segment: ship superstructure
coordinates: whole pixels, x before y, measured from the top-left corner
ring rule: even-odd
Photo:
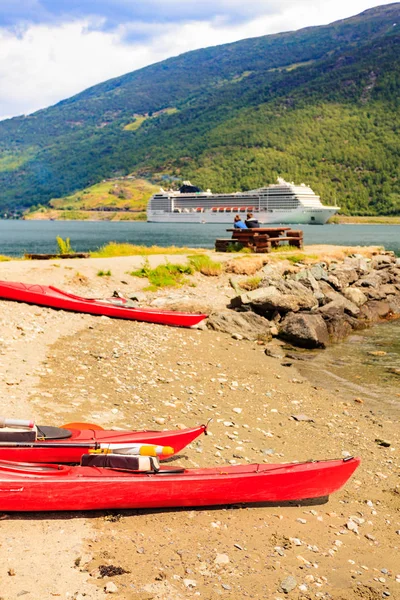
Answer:
[[[324,206],[311,188],[304,184],[295,185],[278,177],[278,183],[248,191],[223,194],[214,194],[209,190],[203,191],[187,182],[177,191],[165,191],[161,189],[159,193],[154,194],[149,202],[147,212],[147,221],[152,222],[217,223],[232,223],[235,215],[240,213],[245,219],[247,212],[252,212],[261,224],[279,223],[292,224],[323,224],[340,209],[335,206]]]

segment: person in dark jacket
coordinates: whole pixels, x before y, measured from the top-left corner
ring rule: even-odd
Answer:
[[[234,228],[246,229],[247,227],[247,226],[242,220],[240,216],[241,215],[236,215],[234,219]]]
[[[245,222],[247,228],[259,228],[260,226],[259,221],[255,218],[254,217],[253,213],[247,213],[247,218]]]

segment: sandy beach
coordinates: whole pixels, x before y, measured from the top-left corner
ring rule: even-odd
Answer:
[[[261,462],[272,463],[361,456],[362,464],[350,481],[325,504],[303,506],[243,507],[190,510],[122,511],[118,513],[0,514],[2,537],[0,549],[0,596],[3,600],[68,598],[91,600],[113,597],[123,600],[161,600],[239,598],[311,600],[318,598],[338,600],[376,600],[387,597],[400,599],[400,496],[398,460],[399,438],[398,414],[384,404],[372,406],[361,398],[342,400],[339,389],[328,391],[314,386],[293,367],[265,354],[265,345],[205,329],[189,330],[71,313],[0,300],[1,375],[0,414],[17,418],[32,418],[40,424],[60,425],[73,421],[96,422],[106,428],[170,429],[210,422],[209,435],[194,443],[172,462],[187,467]],[[0,262],[0,280],[51,284],[84,296],[107,297],[116,289],[129,296],[143,288],[146,282],[127,273],[143,264],[141,256],[105,259]],[[187,306],[220,309],[235,295],[227,274],[212,278],[197,274],[186,287],[147,294],[149,301],[162,297],[183,298]],[[117,574],[103,577],[101,566],[114,567]],[[165,256],[149,256],[151,266],[165,262]],[[98,270],[111,270],[111,277],[97,277]],[[183,262],[182,256],[167,256],[169,262]],[[296,421],[293,415],[306,415],[308,420]],[[383,439],[389,444],[384,447],[376,442]]]

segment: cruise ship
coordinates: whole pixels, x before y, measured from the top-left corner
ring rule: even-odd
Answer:
[[[296,185],[287,182],[281,178],[277,178],[279,183],[248,191],[223,194],[214,194],[209,190],[204,192],[187,181],[183,185],[179,191],[166,191],[162,189],[151,197],[148,204],[147,213],[147,222],[178,223],[221,223],[232,224],[235,214],[241,214],[245,220],[247,212],[252,212],[261,224],[323,224],[340,210],[337,206],[324,206],[311,188],[304,184]]]

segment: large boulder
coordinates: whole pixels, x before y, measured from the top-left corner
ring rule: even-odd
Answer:
[[[400,316],[400,293],[399,295],[393,296],[388,296],[387,301],[389,303],[390,311],[394,316]]]
[[[390,284],[388,283],[381,286],[380,287],[380,291],[386,295],[394,295],[398,294],[398,290],[396,286],[394,284]]]
[[[300,283],[295,281],[287,280],[281,280],[267,287],[261,287],[255,290],[248,292],[237,297],[232,300],[232,306],[249,305],[258,312],[267,313],[278,311],[284,313],[315,308],[318,306],[318,302],[313,293]]]
[[[360,288],[352,287],[350,287],[343,290],[343,296],[348,300],[358,307],[359,307],[366,303],[368,299],[367,297]]]
[[[384,300],[370,300],[360,308],[359,318],[371,322],[376,322],[387,317],[392,313],[390,305],[388,301]]]
[[[371,260],[366,258],[361,255],[355,255],[351,257],[345,257],[343,263],[348,266],[352,268],[356,269],[359,274],[365,274],[371,270]]]
[[[280,324],[279,336],[297,346],[308,348],[325,348],[329,341],[329,334],[327,326],[322,316],[318,314],[302,313],[289,313]]]
[[[300,283],[309,289],[310,289],[318,301],[322,301],[324,299],[324,295],[321,290],[319,282],[315,277],[311,269],[304,269],[293,275],[292,275],[291,279],[302,282]]]
[[[359,279],[359,276],[356,269],[348,265],[335,265],[335,268],[331,270],[329,274],[328,281],[337,289],[341,291]]]
[[[382,254],[380,255],[373,256],[371,263],[372,268],[375,269],[379,270],[381,269],[385,269],[396,263],[396,258],[394,255]]]
[[[211,314],[207,321],[207,327],[216,331],[220,331],[232,335],[239,335],[242,339],[254,340],[261,339],[268,342],[272,337],[271,332],[271,324],[267,319],[249,311],[241,313],[233,311],[222,311]]]
[[[332,311],[336,311],[338,309],[345,313],[347,313],[354,317],[358,315],[360,311],[359,307],[349,300],[339,294],[338,293],[336,298],[330,302],[318,308],[318,312],[322,314],[322,315],[332,313]]]
[[[356,285],[362,287],[370,287],[375,288],[379,286],[383,283],[381,276],[375,271],[373,271],[361,278],[357,281]]]
[[[348,337],[352,330],[358,328],[358,322],[356,318],[349,315],[344,312],[344,308],[339,306],[334,307],[332,303],[323,308],[329,307],[329,310],[322,314],[328,330],[330,341],[336,343],[341,341]]]

